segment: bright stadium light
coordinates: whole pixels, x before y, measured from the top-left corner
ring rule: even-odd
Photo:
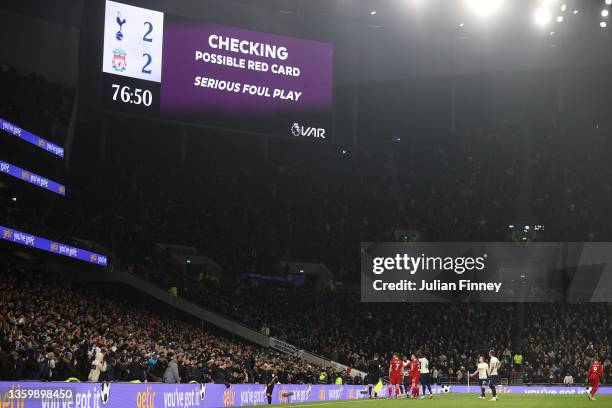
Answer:
[[[377,11],[375,10],[371,10],[369,14],[372,15],[376,15],[377,13]]]
[[[482,18],[486,18],[494,14],[499,11],[502,6],[503,0],[468,0],[468,6],[471,11],[475,14]]]
[[[561,16],[557,16],[556,21],[559,23],[563,22],[564,19],[563,16],[559,15]]]
[[[535,22],[540,26],[544,26],[548,24],[550,22],[551,18],[551,14],[549,10],[542,8],[541,8],[537,10],[536,11],[534,15]]]
[[[607,27],[607,23],[605,21],[601,21],[600,23],[600,27],[602,28],[606,28]]]
[[[601,11],[601,16],[604,17],[608,17],[609,13],[610,12],[606,9],[605,9]]]
[[[612,5],[612,0],[605,0],[605,4],[608,5]]]
[[[567,7],[567,5],[566,4],[562,4],[561,7],[561,11],[564,12],[566,11]]]
[[[573,10],[573,14],[575,15],[578,14],[578,10],[576,9],[577,10]]]

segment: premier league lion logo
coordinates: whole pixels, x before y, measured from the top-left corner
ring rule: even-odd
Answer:
[[[295,135],[296,137],[301,135],[301,130],[299,125],[297,122],[292,125],[291,131],[294,137]]]
[[[108,403],[110,394],[110,384],[106,382],[105,382],[101,384],[101,389],[100,396],[102,404],[105,405]]]

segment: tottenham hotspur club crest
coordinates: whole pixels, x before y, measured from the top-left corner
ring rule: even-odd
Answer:
[[[116,21],[119,26],[119,30],[117,31],[115,36],[118,41],[122,41],[123,37],[122,28],[123,24],[127,23],[125,18],[122,19],[119,11],[117,16]]]

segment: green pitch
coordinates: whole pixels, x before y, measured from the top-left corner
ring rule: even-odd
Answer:
[[[361,408],[398,408],[402,407],[447,408],[490,407],[546,408],[612,407],[612,395],[604,395],[596,396],[597,401],[591,401],[584,395],[580,396],[576,395],[501,395],[496,402],[486,400],[479,400],[477,394],[452,394],[435,395],[432,399],[414,400],[401,399],[397,400],[380,399],[374,400],[328,401],[324,402],[282,405],[276,405],[272,407],[295,407],[346,408],[350,407]]]

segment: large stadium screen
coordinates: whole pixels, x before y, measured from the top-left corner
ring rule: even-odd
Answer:
[[[170,120],[263,134],[328,141],[331,137],[333,56],[332,44],[223,26],[185,18],[107,0],[105,14],[102,93],[104,108],[127,113],[143,114]]]

